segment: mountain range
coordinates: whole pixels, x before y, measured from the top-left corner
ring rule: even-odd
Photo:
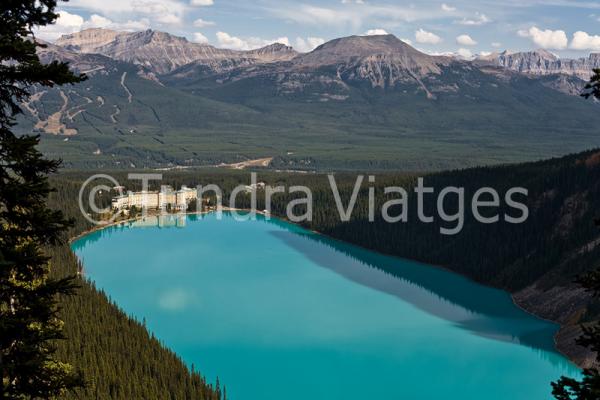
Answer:
[[[486,62],[516,72],[537,75],[555,75],[560,74],[574,76],[578,77],[586,81],[590,79],[593,69],[600,68],[600,53],[592,53],[587,58],[571,59],[561,59],[552,53],[542,49],[529,52],[513,52],[505,51],[501,53],[494,53],[490,55],[479,57],[477,60],[484,63]]]
[[[597,106],[574,95],[580,93],[593,68],[600,65],[600,54],[579,60],[562,60],[543,50],[526,53],[499,53],[469,61],[447,56],[432,56],[419,51],[391,35],[349,37],[332,40],[307,53],[299,53],[288,46],[276,43],[253,51],[235,51],[192,42],[161,31],[120,32],[103,29],[90,29],[64,36],[40,51],[42,61],[68,61],[74,70],[87,73],[89,81],[70,87],[37,91],[26,105],[21,127],[25,133],[32,130],[43,134],[42,149],[51,156],[61,156],[69,167],[172,166],[210,165],[273,157],[273,167],[299,169],[396,169],[435,169],[510,162],[552,156],[600,145],[597,133]]]
[[[70,51],[86,54],[101,54],[114,59],[142,66],[157,74],[163,74],[171,72],[181,66],[192,63],[199,65],[213,66],[216,70],[221,63],[239,66],[246,66],[259,63],[289,60],[299,54],[291,48],[278,43],[255,50],[249,51],[238,51],[216,48],[210,45],[193,43],[184,38],[171,35],[167,33],[150,30],[139,32],[121,32],[104,29],[88,29],[78,33],[62,36],[56,41],[56,45]]]

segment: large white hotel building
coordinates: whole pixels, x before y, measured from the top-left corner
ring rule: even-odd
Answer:
[[[186,211],[190,202],[197,199],[197,190],[183,186],[180,190],[174,191],[170,186],[163,186],[162,191],[151,191],[129,192],[123,195],[112,198],[112,206],[113,210],[118,211],[128,209],[132,207],[143,209],[166,209],[170,206],[173,209],[179,211]]]

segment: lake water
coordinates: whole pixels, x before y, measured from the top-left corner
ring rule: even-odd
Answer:
[[[128,313],[146,322],[149,329],[188,364],[196,367],[212,382],[218,376],[227,389],[228,398],[235,400],[301,399],[506,400],[550,399],[550,382],[565,374],[578,376],[578,369],[553,350],[553,336],[558,326],[532,317],[515,306],[507,293],[478,285],[456,274],[422,264],[385,256],[320,236],[283,221],[259,219],[240,223],[227,213],[220,222],[214,214],[201,216],[149,218],[145,221],[97,231],[73,243],[73,248],[84,264],[86,274]]]

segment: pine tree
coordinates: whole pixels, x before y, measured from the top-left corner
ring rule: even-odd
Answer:
[[[593,97],[600,100],[600,69],[593,69],[594,74],[589,83],[586,85],[584,93],[581,95],[587,99],[593,96]]]
[[[50,189],[47,176],[57,170],[60,161],[46,160],[36,148],[40,136],[17,136],[12,132],[17,114],[21,112],[19,104],[28,99],[32,85],[51,86],[78,82],[85,78],[70,72],[67,64],[56,61],[45,65],[38,58],[35,48],[44,46],[34,38],[34,28],[54,23],[58,16],[55,12],[56,0],[3,0],[0,4],[0,367],[2,378],[0,398],[7,399],[48,398],[59,396],[69,389],[81,384],[81,379],[71,366],[55,359],[55,341],[62,338],[62,323],[57,314],[57,296],[72,293],[74,286],[71,279],[49,279],[50,260],[44,253],[45,246],[57,244],[70,224],[60,212],[47,209],[46,202]]]
[[[558,382],[552,383],[553,394],[557,400],[596,400],[600,399],[600,370],[597,368],[588,368],[583,371],[583,377],[581,381],[566,377],[562,377]],[[600,323],[595,323],[593,326],[583,326],[583,335],[577,340],[577,344],[588,348],[592,351],[596,353],[596,363],[600,364]],[[578,279],[578,283],[597,298],[600,298],[600,270],[588,274]]]

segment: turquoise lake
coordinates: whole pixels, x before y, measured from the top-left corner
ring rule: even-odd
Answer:
[[[552,399],[550,382],[563,375],[580,376],[577,368],[553,349],[553,335],[559,327],[531,316],[514,305],[507,293],[479,285],[461,276],[431,266],[386,256],[342,243],[278,220],[237,221],[228,213],[219,221],[216,215],[156,218],[97,231],[73,243],[73,249],[83,262],[86,274],[128,313],[140,320],[145,319],[148,327],[160,340],[213,382],[217,376],[226,387],[229,400],[303,399],[502,400]]]

